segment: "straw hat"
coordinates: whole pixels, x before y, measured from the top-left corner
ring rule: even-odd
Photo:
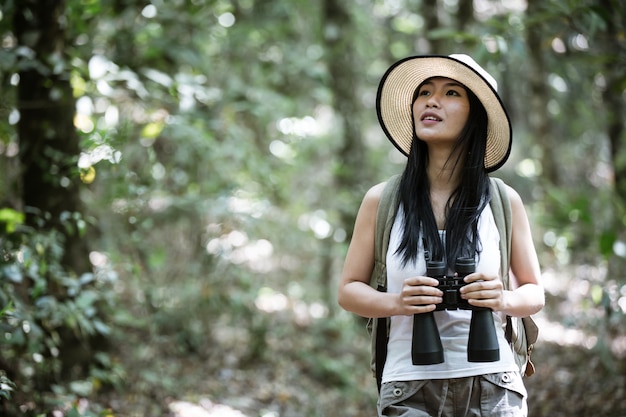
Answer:
[[[503,165],[509,156],[512,142],[512,133],[511,124],[505,108],[497,92],[497,83],[494,78],[475,62],[471,57],[460,53],[448,56],[429,55],[408,57],[393,64],[384,75],[379,85],[376,104],[378,117],[383,130],[392,143],[405,155],[409,154],[414,134],[412,116],[412,102],[415,91],[422,82],[433,77],[446,77],[461,83],[475,94],[485,108],[488,116],[488,121],[486,151],[484,163],[485,169],[489,172],[495,171]]]

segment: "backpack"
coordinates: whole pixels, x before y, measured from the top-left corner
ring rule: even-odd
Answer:
[[[399,205],[399,193],[400,175],[394,175],[387,183],[381,196],[377,213],[375,239],[375,263],[371,278],[370,285],[384,292],[387,286],[386,257],[391,229],[396,216]],[[501,267],[503,284],[505,290],[509,289],[509,263],[510,257],[512,213],[507,191],[503,181],[497,178],[490,177],[491,189],[491,198],[490,205],[500,236]],[[528,377],[534,373],[535,368],[530,358],[533,347],[538,335],[538,328],[531,317],[520,318],[507,316],[506,321],[505,336],[510,345],[521,374]],[[368,330],[372,337],[372,352],[371,367],[380,389],[383,368],[386,360],[389,325],[388,318],[369,319]]]

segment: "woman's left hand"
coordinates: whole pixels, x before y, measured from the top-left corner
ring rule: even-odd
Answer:
[[[501,311],[504,307],[504,291],[503,284],[499,277],[494,275],[486,275],[482,273],[473,273],[464,278],[466,285],[460,289],[461,297],[467,300],[470,305],[478,307],[486,307],[496,311]]]

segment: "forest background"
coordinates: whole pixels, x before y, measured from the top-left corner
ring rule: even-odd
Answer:
[[[498,174],[522,194],[532,223],[547,293],[547,306],[536,318],[542,330],[533,356],[538,372],[527,380],[531,416],[626,416],[626,108],[626,4],[618,0],[473,0],[291,0],[1,0],[0,7],[0,411],[1,415],[134,416],[374,416],[377,389],[369,371],[369,344],[363,320],[339,309],[335,302],[337,281],[358,206],[366,189],[403,169],[404,158],[388,143],[378,125],[374,108],[377,82],[391,63],[410,54],[467,52],[494,74],[514,124],[514,153]]]

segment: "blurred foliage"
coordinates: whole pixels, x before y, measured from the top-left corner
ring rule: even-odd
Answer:
[[[346,6],[351,43],[342,46],[354,56],[358,77],[347,81],[355,92],[354,115],[337,108],[328,46],[345,38],[335,20],[327,18],[334,1],[176,0],[67,0],[65,11],[69,42],[67,68],[76,100],[75,125],[81,136],[80,172],[85,213],[75,215],[96,230],[83,236],[90,247],[94,273],[74,277],[58,266],[65,246],[59,234],[35,234],[22,226],[24,213],[19,201],[19,139],[16,133],[15,91],[21,66],[38,62],[26,46],[17,45],[12,30],[12,14],[19,2],[7,0],[0,7],[0,203],[2,281],[0,287],[2,369],[15,368],[15,375],[0,375],[0,403],[35,414],[57,409],[69,415],[106,415],[112,407],[132,413],[132,406],[157,416],[171,399],[204,392],[224,398],[255,391],[255,401],[276,415],[330,415],[339,408],[357,416],[375,400],[374,386],[368,374],[367,339],[360,322],[335,308],[334,289],[324,288],[329,270],[336,282],[352,224],[346,224],[341,212],[355,212],[366,189],[402,169],[404,161],[385,139],[377,124],[374,103],[379,77],[392,62],[409,54],[466,52],[495,74],[513,121],[515,142],[510,162],[497,174],[518,189],[527,203],[544,269],[575,270],[581,299],[556,289],[547,311],[569,326],[606,333],[605,364],[619,359],[608,346],[623,335],[626,278],[619,268],[626,256],[624,203],[615,194],[614,159],[607,129],[609,114],[620,109],[606,107],[607,75],[611,67],[626,63],[626,50],[608,50],[607,28],[626,12],[620,1],[542,1],[532,14],[505,1],[474,2],[474,14],[463,19],[461,2],[439,2],[437,26],[433,31],[422,1],[359,0]],[[87,379],[60,378],[62,339],[79,340],[100,336],[110,349],[95,356]],[[537,93],[528,86],[536,77],[525,35],[531,30],[540,33],[545,85],[539,106],[532,104]],[[361,121],[362,160],[348,161],[337,157],[344,152],[346,117]],[[337,177],[350,172],[363,172],[350,189],[337,189]],[[537,113],[549,117],[549,130],[537,133]],[[325,392],[322,401],[303,397],[296,389]],[[560,311],[562,305],[578,305],[575,314]],[[243,372],[250,371],[263,375],[250,381]],[[59,334],[60,322],[72,335]],[[591,264],[593,273],[577,266]]]
[[[103,341],[112,333],[109,324],[102,321],[102,313],[114,304],[115,295],[112,286],[117,276],[113,271],[102,269],[77,277],[68,274],[59,263],[63,253],[63,240],[58,232],[52,231],[46,234],[37,232],[21,224],[11,224],[0,239],[1,254],[0,263],[0,305],[7,306],[0,315],[0,364],[8,381],[2,383],[2,387],[13,387],[16,404],[39,403],[51,409],[57,402],[49,393],[50,388],[55,395],[65,394],[76,396],[90,395],[100,385],[119,384],[119,367],[104,353],[97,354],[94,363],[81,348],[91,337]],[[18,407],[8,403],[3,406],[4,413],[30,413],[29,407]],[[73,376],[78,366],[90,369],[90,377],[85,380],[76,380]],[[55,382],[70,379],[69,387],[58,386]]]
[[[10,379],[6,375],[6,371],[2,368],[0,375],[0,397],[6,400],[10,400],[12,391],[15,389],[15,383]],[[9,302],[0,312],[0,319],[2,319],[8,312],[12,310],[12,302]]]

